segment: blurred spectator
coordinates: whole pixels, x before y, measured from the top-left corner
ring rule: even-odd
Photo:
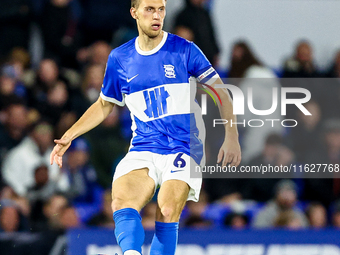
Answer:
[[[218,179],[216,178],[213,178],[209,179],[204,179],[204,186],[206,191],[207,191],[209,198],[210,201],[214,201],[221,202],[227,204],[232,203],[232,202],[241,200],[243,195],[244,195],[244,191],[246,183],[244,179],[228,178],[222,178]]]
[[[50,178],[58,182],[58,187],[62,190],[68,189],[68,184],[67,177],[60,172],[57,165],[50,165],[50,156],[53,146],[52,140],[53,130],[52,125],[42,121],[36,124],[32,129],[28,137],[27,137],[16,147],[9,152],[3,163],[2,170],[2,174],[5,182],[14,189],[17,194],[24,197],[27,193],[28,188],[33,186],[35,182],[34,177],[34,172],[36,168],[42,164],[44,164],[48,166]]]
[[[23,48],[19,47],[14,47],[9,54],[8,59],[8,63],[13,66],[14,66],[16,71],[19,75],[20,78],[22,74],[24,73],[22,72],[30,67],[30,56],[27,50]]]
[[[56,84],[59,79],[59,68],[57,64],[54,60],[50,59],[43,59],[40,63],[39,68],[37,72],[36,77],[34,77],[33,85],[31,87],[30,85],[29,94],[29,106],[32,107],[37,107],[40,103],[48,101],[47,100],[47,94],[48,90]]]
[[[36,100],[40,101],[46,98],[46,94],[48,90],[52,87],[60,80],[64,82],[68,89],[72,89],[76,88],[79,84],[78,83],[80,79],[78,73],[69,69],[62,68],[60,69],[56,61],[53,59],[46,58],[41,61],[35,77],[34,78],[34,84],[31,89],[31,94],[32,100]]]
[[[8,64],[14,67],[15,70],[19,81],[20,81],[26,86],[32,85],[33,80],[34,76],[34,71],[30,69],[30,56],[28,52],[28,51],[23,48],[19,47],[14,47],[16,48],[13,48],[8,57]]]
[[[57,186],[57,182],[52,180],[49,178],[48,167],[45,165],[40,165],[35,170],[35,185],[29,188],[27,194],[27,199],[29,200],[31,207],[31,211],[30,220],[32,221],[32,225],[33,231],[40,230],[41,224],[41,220],[44,216],[43,215],[43,207],[44,203],[59,191]]]
[[[272,134],[267,137],[265,145],[263,150],[261,154],[251,160],[247,165],[252,166],[268,165],[275,166],[286,166],[294,162],[295,158],[294,153],[282,144],[282,137],[276,134]],[[271,199],[275,193],[275,188],[276,184],[281,180],[279,179],[261,178],[254,178],[252,179],[243,180],[246,184],[244,188],[244,194],[245,198],[263,202],[267,201]]]
[[[30,106],[37,110],[37,115],[51,122],[56,128],[56,136],[69,128],[76,121],[76,116],[73,112],[73,104],[71,100],[71,96],[69,92],[73,90],[68,88],[68,80],[59,74],[59,69],[55,61],[51,59],[44,59],[41,63],[36,79],[36,83],[30,90]]]
[[[75,207],[69,205],[64,207],[63,207],[60,212],[60,220],[61,228],[65,230],[67,230],[73,228],[78,228],[82,226],[80,219],[75,208]]]
[[[295,55],[289,59],[284,63],[283,72],[283,77],[288,78],[297,78],[320,77],[320,73],[318,72],[316,67],[314,64],[313,55],[313,51],[309,41],[303,40],[298,43],[295,50]]]
[[[280,223],[279,225],[288,225],[291,223],[290,220],[292,220],[292,228],[295,226],[295,219],[299,220],[302,227],[308,227],[308,221],[304,214],[300,209],[296,207],[297,197],[296,190],[296,186],[293,181],[287,180],[283,180],[277,183],[276,190],[276,194],[274,200],[269,201],[265,206],[255,217],[253,223],[253,227],[260,228],[266,228],[275,227],[275,224],[278,225],[277,219],[282,216],[281,213],[286,212],[292,211],[294,214],[293,220],[289,217],[288,223],[285,219],[284,223]],[[286,217],[282,218],[286,219]],[[297,224],[296,225],[301,226]]]
[[[66,104],[68,100],[68,92],[65,83],[59,80],[53,87],[48,90],[47,95],[47,101],[50,106],[55,107],[61,108],[65,107]]]
[[[318,103],[314,101],[310,101],[303,106],[312,114],[310,115],[304,115],[301,111],[297,116],[297,120],[299,124],[296,127],[292,128],[287,138],[287,142],[292,149],[295,153],[297,162],[303,163],[307,163],[306,158],[309,153],[316,148],[321,148],[321,130],[322,132],[321,123],[321,114],[320,107]]]
[[[18,80],[18,76],[17,72],[14,67],[10,65],[6,65],[1,68],[0,81],[0,110],[4,109],[5,108],[10,104],[16,101],[25,101],[27,98],[27,93],[26,89],[22,83]]]
[[[28,217],[31,211],[31,209],[28,201],[26,198],[18,196],[11,187],[6,185],[0,191],[0,206],[2,202],[6,203],[6,201],[10,201],[10,204],[15,204],[16,207],[20,212],[23,216]]]
[[[333,226],[334,227],[338,229],[340,229],[340,200],[337,200],[334,204],[334,209],[333,207],[331,218]]]
[[[270,110],[274,103],[273,94],[273,89],[280,90],[281,86],[276,76],[273,71],[263,65],[254,55],[249,46],[246,42],[240,41],[235,43],[232,51],[231,68],[229,74],[229,78],[239,78],[230,80],[234,84],[238,85],[245,95],[251,96],[252,104],[255,109],[260,110]],[[270,114],[263,115],[255,114],[246,107],[244,115],[238,116],[238,122],[246,121],[247,124],[249,120],[256,119],[261,121],[265,124],[260,128],[255,128],[245,124],[245,127],[239,124],[238,126],[241,130],[242,137],[241,141],[242,153],[242,159],[243,163],[248,163],[250,159],[259,154],[263,150],[266,138],[270,134],[274,133],[279,134],[283,134],[283,127],[277,121],[275,124],[265,120],[270,119],[281,120],[282,118],[279,107]],[[252,88],[252,96],[247,92]]]
[[[75,113],[73,112],[62,112],[62,113],[55,129],[55,137],[60,137],[76,122],[77,118]]]
[[[111,187],[113,174],[115,167],[118,163],[124,156],[127,150],[128,150],[129,142],[123,139],[121,132],[121,126],[119,122],[119,111],[118,107],[114,107],[112,111],[106,119],[96,128],[92,130],[85,135],[86,139],[89,141],[91,148],[95,148],[95,150],[91,151],[91,162],[96,170],[99,184],[105,188]]]
[[[248,217],[245,215],[241,213],[237,213],[233,212],[227,215],[224,220],[224,226],[239,230],[247,228],[249,221]]]
[[[9,200],[1,200],[0,217],[0,232],[4,232],[8,233],[20,231],[27,231],[28,229],[28,223],[27,218],[24,217],[21,213],[19,209],[13,201]]]
[[[72,202],[77,203],[87,203],[89,204],[96,203],[94,196],[94,190],[98,187],[97,182],[97,178],[96,173],[92,166],[89,163],[89,159],[90,149],[87,141],[83,138],[76,138],[72,143],[67,152],[66,159],[63,170],[68,177],[68,181],[70,185],[70,187],[67,192],[67,195]]]
[[[199,200],[198,202],[188,201],[186,205],[189,215],[196,216],[202,216],[206,209],[209,203],[207,193],[202,189],[200,193]]]
[[[73,228],[78,228],[82,227],[82,225],[76,210],[75,207],[69,205],[65,205],[67,206],[62,207],[58,216],[59,228],[59,234],[64,234],[59,236],[49,254],[54,255],[65,255],[67,254],[68,246],[68,239],[66,236],[66,231]]]
[[[68,103],[69,97],[68,91],[66,86],[63,81],[58,80],[56,83],[49,88],[46,94],[46,98],[35,102],[34,108],[38,110],[42,117],[42,118],[46,119],[51,122],[55,127],[66,112],[70,112],[70,107]]]
[[[272,78],[276,76],[273,73],[267,69],[264,68],[262,63],[255,56],[247,42],[243,41],[237,41],[233,46],[231,54],[230,69],[227,77],[234,78],[243,78],[248,76],[247,73],[249,71],[254,71],[259,73],[256,78]],[[251,70],[250,67],[255,67],[258,69]],[[263,69],[259,69],[259,67],[263,67]]]
[[[103,41],[97,41],[90,46],[85,48],[80,49],[77,53],[77,59],[78,61],[83,67],[87,65],[89,66],[94,65],[100,65],[104,67],[105,67],[108,59],[108,57],[112,49],[110,45],[107,42]]]
[[[335,55],[334,60],[331,66],[327,72],[326,72],[325,76],[331,78],[339,78],[340,76],[340,50],[338,50]]]
[[[281,228],[289,229],[292,230],[296,230],[301,229],[306,227],[306,226],[300,216],[294,210],[290,209],[285,211],[280,212],[274,222],[274,227]]]
[[[32,99],[33,100],[37,100],[39,101],[45,98],[46,98],[46,94],[49,88],[51,87],[58,81],[59,77],[59,68],[55,60],[51,59],[43,59],[40,63],[35,82],[34,87],[32,87],[31,95]]]
[[[74,70],[67,68],[63,68],[59,66],[55,59],[49,58],[43,58],[39,64],[39,69],[34,73],[30,72],[24,75],[24,81],[26,86],[29,87],[33,98],[37,97],[38,99],[44,98],[44,95],[51,86],[55,84],[58,80],[62,80],[66,84],[68,89],[74,89],[78,87],[81,79],[79,74]]]
[[[97,214],[90,219],[87,223],[90,226],[97,226],[110,228],[114,228],[114,223],[112,215],[113,215],[111,204],[112,203],[112,199],[111,190],[106,190],[103,195],[103,205],[100,213]]]
[[[0,167],[4,158],[4,157],[8,151],[18,145],[26,135],[28,127],[28,112],[26,108],[23,104],[18,103],[16,104],[12,104],[8,106],[4,112],[4,121],[2,124],[0,121]]]
[[[188,201],[186,205],[187,212],[188,216],[184,219],[184,226],[187,227],[199,229],[206,228],[212,226],[212,222],[208,219],[206,219],[204,214],[206,211],[208,207],[208,197],[206,192],[202,189],[200,193],[199,201],[198,202]]]
[[[62,195],[56,195],[52,196],[49,200],[47,200],[43,206],[43,215],[40,219],[41,228],[46,230],[50,229],[51,230],[58,230],[63,227],[62,226],[60,219],[61,214],[62,210],[68,206],[68,201],[66,197]]]
[[[37,109],[42,118],[47,120],[52,123],[55,127],[55,136],[59,137],[76,122],[76,115],[73,111],[69,93],[66,86],[64,82],[59,79],[53,86],[48,89],[46,96],[46,98],[40,101],[36,101],[35,105],[35,109]]]
[[[98,64],[93,64],[87,68],[82,85],[82,91],[85,98],[88,102],[90,104],[94,103],[98,98],[102,87],[105,69],[105,66]]]
[[[29,30],[31,22],[30,15],[30,1],[26,0],[1,0],[0,17],[0,62],[11,50],[13,48],[18,46],[27,49],[28,46]]]
[[[188,228],[199,229],[205,229],[210,227],[213,225],[211,221],[203,218],[203,217],[195,215],[190,215],[184,222],[184,226]]]
[[[73,12],[73,10],[70,4],[72,0],[49,0],[45,5],[42,14],[40,25],[44,39],[45,53],[45,57],[57,59],[63,67],[77,68],[77,64],[75,60],[76,52],[80,45],[81,36],[78,27],[78,23],[77,16]]]
[[[309,204],[306,210],[306,215],[309,221],[309,224],[311,228],[317,228],[315,229],[323,228],[327,227],[327,213],[326,209],[321,203],[317,202],[313,202]]]
[[[317,147],[306,156],[306,162],[309,164],[340,164],[340,119],[329,119],[324,122],[323,128],[322,139],[322,145],[319,147]],[[338,175],[335,171],[333,178],[335,179],[325,178],[324,173],[320,171],[320,178],[309,178],[305,180],[304,195],[303,197],[305,200],[316,201],[320,202],[327,207],[329,206],[331,202],[340,197],[340,180]]]
[[[105,65],[98,64],[89,65],[86,69],[82,77],[81,87],[80,87],[70,91],[70,98],[69,102],[70,104],[69,108],[75,113],[77,118],[80,118],[83,114],[91,105],[93,103],[98,99],[103,81],[105,68]]]
[[[81,1],[84,13],[82,21],[82,32],[84,36],[84,43],[86,46],[91,44],[98,40],[102,40],[107,42],[111,42],[113,36],[116,31],[121,27],[134,27],[135,25],[129,11],[131,2],[124,0],[83,0]]]
[[[331,66],[328,71],[326,71],[325,75],[326,79],[318,79],[317,85],[318,85],[314,93],[318,92],[317,93],[322,113],[322,119],[338,118],[340,117],[338,109],[340,108],[340,79],[339,81],[340,75],[340,50],[338,50]],[[334,78],[332,79],[327,79],[328,78]],[[313,93],[313,91],[310,92]]]
[[[151,201],[143,208],[142,213],[142,224],[144,229],[147,230],[154,230],[155,228],[156,213],[157,207],[158,207],[156,202]]]
[[[35,182],[34,186],[31,187],[28,192],[27,197],[30,201],[34,201],[38,199],[46,200],[54,194],[56,189],[56,184],[52,182],[49,181],[49,178],[48,169],[46,165],[41,165],[36,168],[34,172]]]
[[[186,0],[186,5],[182,11],[178,14],[176,18],[175,23],[174,33],[190,41],[194,41],[197,45],[204,53],[210,62],[214,67],[218,66],[218,58],[219,50],[211,18],[209,12],[204,8],[204,4],[207,0]]]
[[[0,216],[1,230],[4,232],[15,232],[19,230],[19,223],[20,219],[19,213],[16,208],[12,206],[13,207],[8,206],[4,206],[1,210],[0,212]]]
[[[317,84],[319,89],[317,99],[320,105],[322,119],[325,120],[333,118],[340,118],[340,115],[338,110],[340,107],[340,82],[339,78],[328,78],[320,80]],[[316,93],[316,90],[315,92],[311,91],[312,95]]]

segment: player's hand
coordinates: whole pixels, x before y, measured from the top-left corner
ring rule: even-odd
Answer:
[[[217,163],[218,163],[222,162],[222,166],[226,166],[229,162],[231,167],[232,166],[237,166],[240,164],[241,160],[241,152],[240,145],[237,138],[234,139],[231,139],[225,140],[220,149],[218,154]]]
[[[53,150],[50,155],[50,164],[52,165],[54,161],[61,169],[62,165],[62,157],[71,144],[71,139],[66,137],[64,137],[58,140],[57,139],[53,141],[56,143],[56,144]]]

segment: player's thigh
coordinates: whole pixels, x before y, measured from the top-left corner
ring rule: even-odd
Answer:
[[[153,179],[149,177],[147,168],[142,168],[144,169],[135,170],[128,173],[120,177],[113,182],[112,187],[112,200],[113,198],[112,206],[113,212],[124,208],[132,208],[140,211],[143,206],[152,198],[155,190],[155,183]]]
[[[163,222],[178,222],[179,218],[187,200],[190,188],[186,182],[179,180],[168,180],[163,183],[160,188],[158,196],[158,207],[156,215],[156,220]]]

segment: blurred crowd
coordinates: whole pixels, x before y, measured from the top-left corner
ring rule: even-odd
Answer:
[[[115,107],[106,120],[95,129],[74,141],[64,157],[62,169],[50,164],[49,156],[54,144],[53,139],[58,138],[74,123],[99,96],[108,55],[112,49],[137,35],[133,20],[129,16],[129,0],[2,0],[0,11],[0,201],[0,232],[32,231],[37,232],[52,230],[61,233],[70,228],[90,226],[113,227],[110,187],[115,167],[128,150],[131,133],[131,120],[127,109]],[[229,70],[221,70],[218,66],[219,49],[210,15],[204,0],[187,0],[184,9],[179,12],[173,24],[173,32],[197,43],[219,72],[245,92],[248,87],[247,79],[264,78],[272,82],[259,82],[253,98],[254,105],[261,109],[268,109],[271,104],[271,88],[290,86],[289,78],[300,78],[306,82],[298,87],[304,87],[311,91],[313,99],[304,106],[313,114],[308,117],[296,109],[288,109],[287,117],[298,120],[299,125],[294,128],[240,128],[240,138],[243,154],[242,165],[283,165],[313,163],[340,164],[340,66],[340,51],[334,53],[334,60],[327,70],[321,70],[314,64],[312,43],[304,39],[296,43],[296,49],[283,64],[281,70],[271,70],[253,52],[248,41],[235,42],[231,56]],[[183,227],[196,228],[227,227],[237,229],[250,228],[286,228],[290,229],[340,227],[340,182],[335,172],[334,178],[322,179],[204,179],[200,202],[188,202],[180,222]],[[156,203],[152,201],[142,210],[143,224],[146,229],[154,229]],[[207,163],[215,161],[214,148],[207,147]],[[274,112],[271,118],[282,119],[281,113]],[[256,118],[250,113],[245,113],[244,119]],[[327,78],[328,83],[312,82]],[[216,142],[221,143],[222,135]]]

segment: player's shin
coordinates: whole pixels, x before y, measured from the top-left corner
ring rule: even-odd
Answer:
[[[150,255],[174,255],[176,250],[178,237],[178,228],[179,224],[178,222],[174,223],[170,223],[156,222],[155,227],[155,234],[153,238],[151,246]]]
[[[137,210],[130,208],[127,208],[116,211],[113,216],[115,223],[115,235],[118,243],[122,250],[125,255],[137,255],[141,254],[142,247],[144,240],[145,235],[143,227],[141,221],[141,217]]]

